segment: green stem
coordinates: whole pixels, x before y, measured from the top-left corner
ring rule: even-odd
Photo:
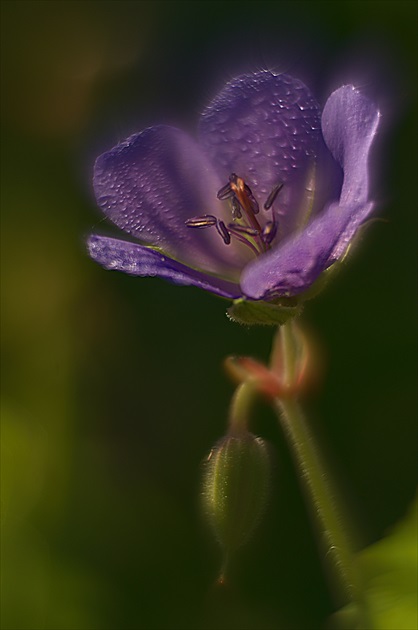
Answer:
[[[365,614],[361,599],[361,589],[354,565],[354,557],[350,542],[341,520],[337,503],[327,475],[326,470],[313,436],[308,427],[299,404],[295,397],[273,399],[273,406],[277,412],[280,423],[293,458],[318,536],[320,549],[329,577],[330,584],[338,606],[352,605],[359,623],[364,623]],[[283,367],[286,377],[291,377],[295,368],[294,342],[292,345],[292,329],[286,323],[280,330],[283,353]]]
[[[283,363],[283,381],[285,385],[289,385],[295,380],[296,358],[295,336],[293,329],[293,322],[291,319],[289,322],[281,327],[278,332],[279,337],[276,341],[275,346],[281,345],[280,349]]]
[[[353,561],[347,538],[337,513],[335,501],[330,490],[328,479],[313,440],[312,435],[308,429],[299,405],[295,399],[280,400],[276,399],[274,405],[279,414],[281,425],[288,443],[299,474],[299,478],[305,492],[318,531],[321,549],[326,563],[333,575],[336,594],[343,604],[356,601],[356,581],[353,572]]]
[[[230,409],[229,418],[229,433],[241,433],[247,431],[252,407],[257,396],[257,392],[254,384],[249,381],[245,381],[237,387],[233,396]]]

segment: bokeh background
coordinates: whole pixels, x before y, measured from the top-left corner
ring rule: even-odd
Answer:
[[[2,363],[2,629],[264,630],[320,627],[334,609],[292,465],[274,417],[260,403],[253,428],[272,442],[276,454],[272,495],[267,515],[253,541],[234,559],[228,588],[214,586],[222,555],[205,527],[199,508],[201,462],[224,430],[233,387],[221,369],[224,356],[241,353],[267,360],[273,332],[234,325],[225,316],[226,302],[192,288],[179,288],[157,279],[136,279],[101,269],[86,256],[84,241],[89,232],[118,233],[100,217],[92,193],[92,169],[95,157],[131,133],[158,121],[194,130],[200,110],[230,76],[268,66],[303,78],[323,104],[328,93],[344,81],[355,80],[379,103],[384,114],[383,138],[374,154],[375,195],[384,221],[374,222],[346,270],[331,287],[306,309],[305,318],[323,346],[324,385],[305,405],[359,532],[359,545],[375,542],[404,514],[416,491],[415,331],[417,178],[416,141],[416,2],[107,2],[1,1],[2,78]]]

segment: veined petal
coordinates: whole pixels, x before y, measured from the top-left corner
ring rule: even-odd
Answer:
[[[316,156],[318,144],[321,140],[320,129],[320,111],[317,103],[306,86],[299,80],[284,74],[276,75],[267,71],[237,77],[230,81],[203,112],[199,127],[200,142],[225,182],[230,172],[235,172],[246,181],[259,201],[264,203],[272,189],[279,183],[284,183],[278,207],[284,218],[292,223],[292,214],[297,213],[306,177],[306,173]]]
[[[373,209],[373,205],[369,203],[369,156],[373,140],[377,131],[380,115],[376,105],[351,85],[346,85],[333,92],[326,103],[322,117],[322,125],[324,138],[332,154],[343,170],[344,175],[340,198],[340,205],[352,209],[351,218],[338,240],[330,257],[331,261],[337,259],[342,256],[358,228],[364,221]]]
[[[224,297],[232,299],[240,297],[241,293],[238,285],[197,271],[173,260],[161,253],[150,248],[139,244],[102,236],[92,235],[87,242],[90,256],[106,269],[122,271],[133,276],[158,276],[180,285],[190,285],[198,287]]]
[[[351,220],[352,215],[360,212],[357,208],[343,207],[336,203],[332,203],[321,215],[317,217],[302,231],[279,246],[248,264],[243,271],[240,282],[244,294],[251,299],[267,298],[282,295],[296,295],[308,289],[323,271],[329,267],[332,261],[331,256]],[[361,211],[365,213],[371,211],[372,203],[361,205]]]
[[[185,263],[215,273],[222,273],[226,268],[233,271],[239,267],[239,255],[233,247],[226,248],[214,229],[192,230],[185,225],[185,220],[198,215],[216,214],[222,204],[215,198],[222,182],[196,142],[183,132],[173,127],[158,126],[149,128],[131,137],[97,159],[95,166],[94,187],[98,203],[108,218],[124,231],[138,238],[141,242],[166,251],[169,255]]]

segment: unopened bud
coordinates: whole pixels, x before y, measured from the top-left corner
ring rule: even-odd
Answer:
[[[208,519],[220,543],[226,552],[233,551],[245,543],[253,533],[263,514],[267,503],[270,479],[270,458],[267,443],[262,439],[248,432],[228,435],[220,440],[212,450],[205,464],[203,483],[203,506]]]

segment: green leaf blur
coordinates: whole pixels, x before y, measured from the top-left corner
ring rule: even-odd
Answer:
[[[406,630],[415,630],[418,618],[417,595],[418,589],[417,566],[417,502],[415,502],[404,519],[396,525],[392,532],[385,538],[362,551],[359,555],[359,565],[365,584],[365,593],[374,627],[378,629],[395,630],[402,628]]]

